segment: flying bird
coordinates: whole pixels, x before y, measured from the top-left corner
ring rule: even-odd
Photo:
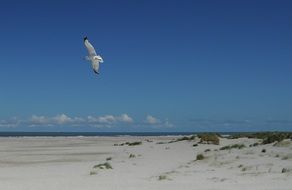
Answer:
[[[98,69],[99,71],[99,64],[104,62],[103,61],[103,60],[101,56],[96,54],[96,52],[94,48],[90,42],[89,42],[87,37],[84,37],[84,43],[88,51],[88,56],[85,57],[85,59],[91,62],[92,67],[93,71],[97,74],[99,74]]]

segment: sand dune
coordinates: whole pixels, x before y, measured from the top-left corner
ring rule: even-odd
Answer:
[[[288,141],[278,145],[268,144],[249,147],[260,140],[243,138],[235,139],[220,138],[220,145],[204,144],[192,145],[199,142],[198,138],[192,141],[183,141],[167,143],[179,137],[28,137],[24,138],[0,138],[0,189],[11,190],[43,190],[66,189],[75,190],[80,189],[84,190],[91,189],[123,189],[127,190],[148,189],[232,189],[257,189],[290,190],[292,185],[292,143]],[[222,147],[235,144],[244,144],[246,148],[236,148],[220,150]],[[126,142],[141,142],[141,145],[131,146],[127,144],[121,145]],[[197,154],[203,154],[204,160],[196,160]],[[108,163],[112,168],[106,169],[104,163]]]

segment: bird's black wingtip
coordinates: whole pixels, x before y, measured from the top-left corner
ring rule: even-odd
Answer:
[[[99,72],[97,72],[97,71],[93,69],[93,70],[95,74],[99,74]]]
[[[86,35],[84,38],[84,42],[85,41],[88,39]]]

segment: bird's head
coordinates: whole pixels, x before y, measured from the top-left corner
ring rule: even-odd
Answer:
[[[103,60],[101,56],[94,56],[93,58],[94,60],[98,60],[99,62],[103,63]]]

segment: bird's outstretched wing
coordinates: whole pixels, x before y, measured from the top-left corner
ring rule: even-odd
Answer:
[[[99,74],[98,69],[99,71],[99,66],[100,62],[97,60],[92,60],[91,62],[93,71],[97,74]]]
[[[96,52],[94,48],[90,42],[88,40],[86,36],[84,39],[84,43],[88,51],[88,53],[90,57],[95,56],[97,56]]]

